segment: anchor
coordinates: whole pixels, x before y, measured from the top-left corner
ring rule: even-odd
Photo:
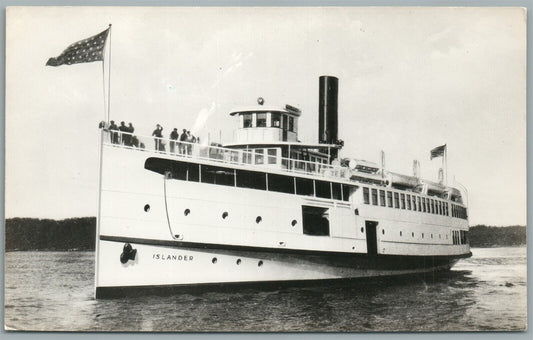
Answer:
[[[123,251],[120,256],[120,261],[122,264],[126,264],[129,260],[135,260],[137,249],[133,249],[131,245],[128,243],[126,243],[123,248]]]

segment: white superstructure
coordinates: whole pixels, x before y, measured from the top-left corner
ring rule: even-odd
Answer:
[[[342,144],[336,137],[336,77],[321,77],[321,115],[319,144],[305,144],[298,141],[297,128],[301,112],[292,106],[278,107],[256,106],[237,109],[230,113],[240,120],[235,142],[222,146],[210,146],[193,143],[178,142],[173,148],[175,152],[156,150],[152,146],[162,141],[168,148],[173,141],[137,136],[144,148],[121,144],[119,132],[102,129],[100,205],[98,219],[96,257],[96,296],[101,297],[126,294],[138,288],[164,289],[220,285],[338,279],[409,274],[450,268],[458,259],[469,256],[467,209],[458,190],[412,176],[391,173],[370,162],[353,159],[336,159]],[[333,102],[334,116],[329,112]]]

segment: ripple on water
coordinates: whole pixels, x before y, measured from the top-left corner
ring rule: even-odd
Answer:
[[[7,252],[5,258],[5,323],[8,328],[24,330],[115,331],[357,331],[365,332],[384,331],[444,331],[523,330],[526,325],[526,302],[527,284],[525,248],[497,248],[475,249],[472,258],[461,260],[451,271],[424,277],[384,279],[338,285],[318,285],[314,287],[276,289],[269,291],[259,291],[251,289],[220,293],[177,294],[170,296],[151,296],[96,301],[93,297],[94,252]]]

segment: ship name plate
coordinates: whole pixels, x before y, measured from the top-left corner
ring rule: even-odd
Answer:
[[[193,261],[193,256],[191,255],[181,255],[171,254],[153,253],[152,258],[154,259],[152,260],[169,261]]]

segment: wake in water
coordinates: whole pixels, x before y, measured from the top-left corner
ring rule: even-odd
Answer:
[[[524,330],[527,322],[526,247],[516,248],[474,248],[472,258],[461,261],[450,271],[418,276],[320,283],[312,282],[303,287],[286,287],[273,285],[268,290],[247,289],[164,296],[150,295],[140,297],[110,300],[93,300],[94,252],[6,252],[5,287],[5,323],[10,329],[41,331],[164,331],[171,332],[194,331],[331,331],[370,332],[381,331],[479,331],[483,330],[514,331]]]

